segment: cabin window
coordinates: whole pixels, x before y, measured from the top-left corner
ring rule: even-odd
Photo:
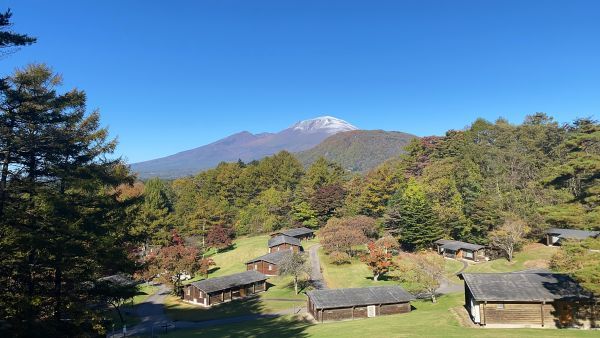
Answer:
[[[505,307],[503,303],[498,303],[500,304],[496,304],[496,308],[499,310],[504,310]]]
[[[187,294],[188,296],[191,295],[191,287],[188,287],[187,290]]]
[[[258,266],[256,263],[254,266],[254,270],[258,270]]]
[[[473,252],[471,251],[464,251],[464,254],[465,258],[473,258]]]
[[[269,264],[268,269],[270,272],[272,270],[272,266],[273,265]]]

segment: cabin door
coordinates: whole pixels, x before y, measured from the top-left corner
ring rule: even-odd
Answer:
[[[558,306],[560,306],[560,324],[563,326],[568,326],[572,324],[573,322],[573,307],[571,304],[567,303],[562,303]]]

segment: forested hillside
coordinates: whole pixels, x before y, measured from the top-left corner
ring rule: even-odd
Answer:
[[[530,116],[520,125],[513,125],[502,119],[495,122],[477,120],[466,130],[448,132],[445,136],[416,139],[406,148],[408,152],[375,168],[364,175],[350,174],[339,165],[320,158],[305,170],[299,161],[292,154],[285,152],[251,163],[222,163],[217,168],[161,185],[149,182],[145,195],[164,196],[158,211],[149,206],[147,211],[157,228],[148,232],[157,236],[175,227],[182,232],[201,236],[217,225],[231,227],[236,235],[267,232],[276,229],[300,224],[314,228],[322,226],[332,217],[363,215],[374,218],[381,227],[395,234],[409,247],[418,242],[435,240],[440,228],[443,236],[479,243],[488,243],[492,232],[507,223],[520,222],[526,225],[528,236],[535,238],[543,228],[551,226],[585,229],[597,228],[600,223],[599,195],[600,155],[600,130],[597,122],[582,119],[562,126],[543,113]],[[425,222],[430,228],[426,234],[419,231]],[[147,191],[160,188],[162,193]]]
[[[322,157],[328,160],[339,164],[346,170],[353,172],[365,172],[373,168],[391,158],[398,156],[404,152],[404,148],[416,136],[405,133],[392,131],[374,130],[358,130],[339,133],[328,138],[313,148],[296,154],[301,163],[306,166],[315,162],[318,158]]]

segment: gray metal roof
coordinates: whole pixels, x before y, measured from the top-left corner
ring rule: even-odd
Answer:
[[[252,263],[260,261],[265,261],[274,264],[280,264],[286,256],[290,255],[292,252],[289,250],[285,250],[283,251],[278,251],[266,254],[255,258],[251,260],[246,262],[248,265],[248,263]]]
[[[455,251],[461,249],[475,250],[479,250],[485,248],[485,246],[474,244],[459,241],[443,239],[439,239],[434,243],[441,245],[441,247],[447,249]]]
[[[297,246],[301,246],[301,241],[297,238],[284,235],[279,235],[274,237],[273,237],[268,240],[268,247],[271,247],[283,244],[285,243]]]
[[[571,229],[551,228],[545,231],[546,234],[553,234],[557,235],[562,238],[573,239],[585,239],[591,237],[596,237],[600,235],[600,231],[591,231]]]
[[[191,283],[192,285],[205,292],[209,293],[250,284],[256,282],[266,280],[267,278],[263,273],[252,270],[240,273],[207,279]]]
[[[516,272],[510,273],[464,273],[460,275],[470,290],[475,300],[480,301],[507,301],[540,302],[544,301],[549,302],[561,299],[575,299],[590,298],[591,294],[583,289],[580,285],[567,275],[554,273]]]
[[[338,289],[313,290],[306,293],[314,307],[320,309],[371,305],[401,303],[408,302],[416,298],[399,286],[380,286],[378,287],[350,288]]]
[[[300,228],[295,228],[283,230],[277,233],[293,237],[311,234],[315,233],[314,232],[314,231],[305,227],[298,227]]]

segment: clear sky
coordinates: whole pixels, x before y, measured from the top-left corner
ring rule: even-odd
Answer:
[[[294,1],[224,0],[184,1],[84,1],[8,0],[0,4],[13,10],[14,30],[37,36],[40,42],[0,61],[0,74],[5,75],[17,67],[33,62],[46,62],[65,77],[65,86],[83,88],[88,94],[90,109],[99,108],[104,122],[120,141],[118,153],[133,162],[149,159],[196,147],[242,130],[257,132],[281,130],[298,120],[324,115],[338,116],[363,129],[399,130],[420,135],[442,134],[448,129],[461,129],[478,117],[494,120],[500,116],[519,123],[525,115],[543,110],[563,122],[586,116],[600,117],[600,1],[503,0],[445,1]]]

